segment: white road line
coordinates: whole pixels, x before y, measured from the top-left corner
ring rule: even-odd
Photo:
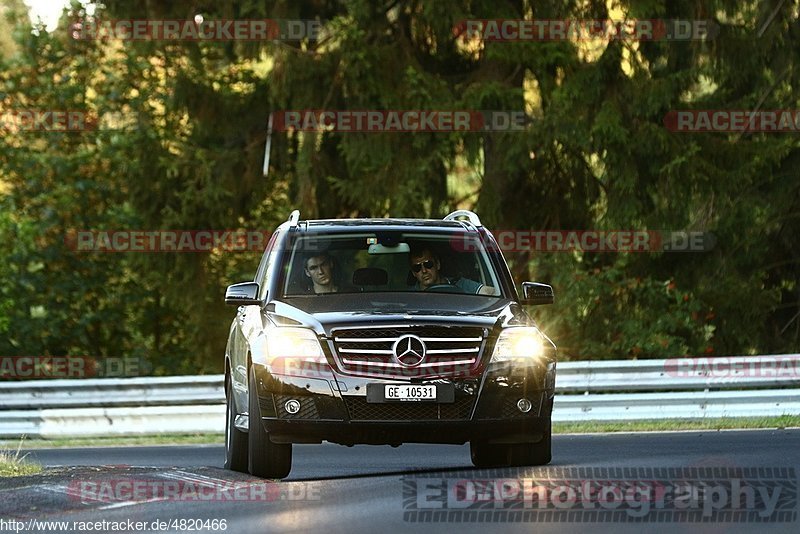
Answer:
[[[196,477],[198,479],[211,481],[215,483],[222,484],[229,484],[233,481],[213,477],[197,473],[191,473],[181,470],[176,470],[175,472],[190,476]]]
[[[157,502],[169,500],[168,498],[164,497],[154,497],[154,498],[138,501],[125,501],[111,504],[99,507],[96,509],[103,510],[107,510],[126,507],[141,504],[145,504],[153,502]]]
[[[212,487],[216,487],[216,484],[208,480],[204,480],[196,477],[189,473],[185,473],[180,471],[178,472],[169,472],[160,474],[159,476],[165,478],[181,481],[189,482],[203,486]]]
[[[74,491],[70,490],[68,486],[62,485],[43,485],[41,486],[35,486],[34,489],[42,491],[46,491],[54,493],[62,494],[70,496],[74,495]]]

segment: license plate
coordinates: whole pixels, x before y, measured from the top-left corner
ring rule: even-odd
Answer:
[[[426,402],[449,403],[454,402],[454,387],[452,383],[429,384],[381,384],[374,383],[367,384],[366,401],[370,403],[403,402]]]
[[[384,396],[387,401],[395,400],[402,401],[436,401],[436,385],[385,385],[384,390]]]

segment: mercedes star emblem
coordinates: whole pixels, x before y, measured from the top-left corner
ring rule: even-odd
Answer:
[[[392,348],[395,359],[402,367],[413,367],[419,365],[424,359],[426,352],[426,346],[422,339],[414,335],[404,335],[395,342]]]

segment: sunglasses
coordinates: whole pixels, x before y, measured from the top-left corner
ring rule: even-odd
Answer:
[[[414,273],[420,272],[423,266],[430,271],[434,266],[434,260],[427,260],[422,262],[416,263],[411,265],[411,268]]]

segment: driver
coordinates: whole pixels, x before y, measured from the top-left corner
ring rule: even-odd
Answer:
[[[471,294],[494,295],[494,289],[472,280],[463,277],[456,280],[452,280],[443,276],[440,271],[441,265],[439,258],[428,248],[413,249],[409,254],[410,268],[412,273],[417,282],[414,289],[422,290],[426,290],[435,285],[451,285],[459,288],[464,293]]]

